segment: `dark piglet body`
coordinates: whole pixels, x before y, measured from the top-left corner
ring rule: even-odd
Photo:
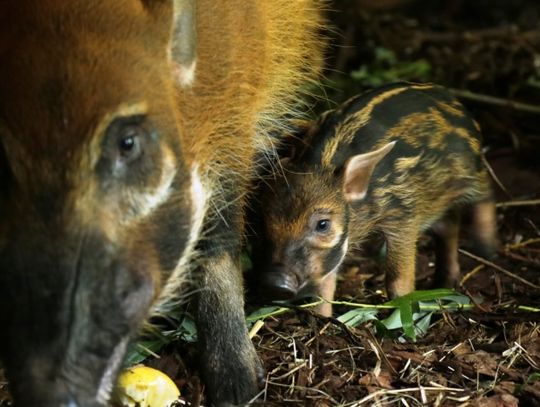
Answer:
[[[455,287],[458,277],[457,245],[460,211],[464,206],[473,206],[473,231],[478,244],[488,252],[493,250],[495,239],[495,218],[489,180],[481,158],[481,138],[478,127],[461,104],[440,87],[400,83],[379,88],[349,100],[336,110],[327,112],[300,135],[301,142],[296,143],[293,156],[283,160],[283,175],[272,180],[263,187],[258,199],[261,203],[261,249],[256,251],[256,272],[263,273],[260,279],[261,289],[273,299],[292,299],[313,290],[327,300],[333,299],[337,272],[350,250],[375,233],[381,233],[386,240],[387,252],[385,265],[387,293],[393,298],[414,291],[416,244],[420,234],[429,228],[433,231],[437,253],[435,286]],[[331,306],[325,303],[320,310],[325,315],[331,314]]]

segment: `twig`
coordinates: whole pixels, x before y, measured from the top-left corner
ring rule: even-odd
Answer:
[[[251,329],[250,328],[249,335],[248,333],[250,339],[253,339],[258,332],[264,325],[264,321],[261,319],[260,319],[256,321]]]
[[[161,356],[156,353],[147,347],[139,343],[137,343],[136,346],[141,349],[148,353],[150,355],[156,358],[157,359],[161,359]]]
[[[277,377],[272,377],[272,380],[280,380],[289,376],[299,370],[307,366],[308,361],[304,361],[291,370]]]
[[[455,89],[452,88],[448,91],[459,98],[467,99],[498,106],[506,107],[517,110],[530,113],[536,114],[540,114],[540,106],[528,104],[520,102],[516,102],[512,100],[496,97],[489,95],[480,94],[472,92],[467,90]]]
[[[446,392],[465,392],[465,389],[445,387],[427,387],[421,386],[423,387],[417,387],[401,389],[382,389],[372,393],[360,400],[355,402],[345,404],[344,406],[360,406],[365,403],[379,396],[386,395],[396,395],[405,393],[416,392],[423,391]]]
[[[526,206],[533,206],[540,205],[540,199],[535,199],[531,200],[520,200],[512,201],[500,202],[496,204],[496,207],[501,208],[509,207]]]
[[[507,250],[501,250],[497,252],[504,256],[514,260],[519,261],[537,269],[540,268],[540,262],[534,260]]]
[[[474,275],[480,271],[486,266],[482,264],[477,266],[474,269],[469,272],[464,276],[462,278],[460,282],[460,286],[463,286],[464,283]]]
[[[333,397],[321,390],[313,387],[309,387],[294,385],[292,386],[285,384],[278,383],[270,380],[268,380],[267,383],[274,386],[291,388],[291,387],[295,390],[299,390],[309,392],[314,392],[322,395],[326,397],[328,401],[330,401],[336,405],[340,405]]]
[[[489,163],[484,155],[482,154],[481,158],[484,165],[487,169],[492,178],[495,182],[501,189],[509,198],[512,198],[512,196],[505,187],[500,180]]]
[[[540,238],[532,238],[518,243],[512,244],[507,244],[505,247],[505,249],[509,250],[513,250],[521,248],[532,244],[539,243],[540,243]]]
[[[499,266],[485,259],[468,252],[462,249],[459,249],[459,252],[471,258],[492,268],[510,277],[519,281],[524,284],[536,289],[540,289],[540,286],[534,284]]]
[[[395,305],[375,304],[368,304],[356,303],[348,301],[329,301],[331,304],[336,305],[343,305],[352,307],[357,308],[378,309],[395,309],[396,307]]]
[[[465,291],[467,295],[471,300],[472,304],[482,311],[486,313],[489,312],[489,309],[488,309],[478,302],[474,297],[469,291],[470,290],[465,289]]]
[[[391,363],[386,353],[379,342],[377,340],[374,335],[372,331],[366,328],[366,332],[368,336],[369,336],[368,341],[374,350],[374,351],[379,354],[377,356],[384,362],[386,366],[390,371],[392,373],[397,376],[397,372]]]

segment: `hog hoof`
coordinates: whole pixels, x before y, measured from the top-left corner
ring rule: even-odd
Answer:
[[[264,384],[265,372],[257,355],[250,342],[249,349],[218,355],[214,355],[203,362],[203,366],[205,373],[205,383],[207,387],[207,393],[211,406],[222,407],[244,406],[257,394],[260,388]]]

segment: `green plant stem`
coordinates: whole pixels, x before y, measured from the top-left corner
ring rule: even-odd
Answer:
[[[424,311],[429,312],[429,311],[452,310],[470,310],[476,307],[474,304],[462,304],[432,305],[420,304],[419,311]],[[383,304],[379,305],[375,304],[367,304],[344,301],[327,301],[334,305],[342,305],[354,308],[363,308],[367,310],[397,309],[400,306]],[[247,318],[248,322],[254,322],[255,320],[262,319],[283,314],[291,309],[287,307],[280,307],[275,310],[266,314],[258,315],[257,318]],[[540,312],[540,308],[519,305],[521,306],[514,307],[518,310],[526,312]],[[299,306],[301,308],[311,308],[320,305],[326,301],[322,299],[311,303],[304,304]],[[511,308],[513,305],[506,305],[501,308]]]

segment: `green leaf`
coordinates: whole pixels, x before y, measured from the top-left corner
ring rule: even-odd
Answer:
[[[434,312],[430,312],[426,314],[422,313],[414,315],[417,317],[413,317],[415,321],[415,334],[418,336],[422,336],[426,334],[430,326],[431,322],[431,318]]]
[[[178,336],[187,342],[197,342],[197,330],[195,322],[193,319],[186,316],[176,331],[177,335]]]
[[[368,65],[361,65],[358,69],[351,72],[350,75],[353,80],[359,83],[363,86],[374,87],[401,80],[418,81],[429,81],[431,78],[431,65],[427,60],[421,59],[410,61],[400,61],[392,50],[387,49],[383,47],[379,47],[375,49],[373,62]]]
[[[384,337],[388,337],[391,338],[395,337],[391,330],[388,329],[383,322],[378,320],[374,320],[373,323],[375,326],[377,335]]]
[[[527,378],[526,383],[527,384],[531,384],[535,383],[535,382],[540,380],[540,372],[537,372],[533,373]]]
[[[252,323],[258,320],[262,320],[277,313],[281,313],[281,312],[284,308],[277,306],[268,306],[270,307],[265,307],[258,309],[250,314],[250,315],[246,317],[246,321]]]
[[[439,299],[441,300],[449,298],[451,300],[455,302],[460,301],[467,301],[465,303],[469,303],[468,297],[462,295],[453,290],[442,288],[444,289],[425,290],[421,290],[415,291],[387,302],[383,305],[399,307],[402,302],[416,302],[437,300]]]
[[[375,320],[378,312],[376,309],[363,308],[354,309],[349,311],[342,315],[337,318],[340,322],[342,322],[348,326],[353,326],[351,327],[357,326],[367,321]]]
[[[240,266],[243,271],[251,270],[253,266],[252,263],[251,259],[249,255],[246,251],[243,251],[240,256]]]
[[[401,329],[403,327],[401,319],[401,314],[400,309],[396,308],[388,317],[381,321],[381,322],[386,329],[391,330]]]
[[[402,301],[399,305],[400,316],[401,318],[401,322],[403,326],[404,333],[414,342],[416,341],[416,334],[414,329],[413,320],[413,314],[412,305],[410,301]]]
[[[160,351],[162,347],[167,344],[161,339],[157,339],[155,340],[151,340],[139,341],[132,344],[128,350],[126,360],[125,358],[124,365],[127,366],[132,366],[140,363],[153,354]]]
[[[461,305],[470,303],[468,297],[462,295],[457,293],[453,290],[445,289],[436,289],[434,290],[419,290],[387,302],[383,305],[390,306],[395,306],[396,310],[383,322],[387,329],[395,329],[402,328],[406,336],[414,342],[417,335],[421,332],[425,333],[429,327],[432,311],[428,313],[425,309],[437,309],[440,305],[435,301],[448,301]],[[414,321],[424,317],[425,319],[419,321],[420,327],[415,327]],[[426,314],[430,316],[426,318]]]

